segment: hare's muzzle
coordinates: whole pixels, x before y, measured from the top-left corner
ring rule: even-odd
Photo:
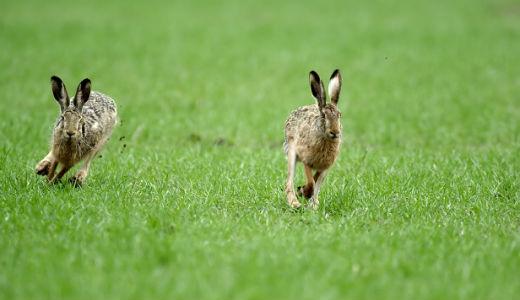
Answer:
[[[335,139],[339,138],[340,134],[340,132],[336,131],[329,131],[328,134],[329,138],[334,139]]]

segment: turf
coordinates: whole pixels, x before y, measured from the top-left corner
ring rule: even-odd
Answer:
[[[480,1],[226,1],[157,2],[107,1],[2,1],[0,19],[0,299],[491,299],[514,299],[520,292],[520,59],[520,6],[514,0]],[[307,74],[313,68],[326,78],[334,68],[341,68],[344,80],[341,101],[344,141],[341,154],[321,190],[319,211],[288,209],[283,192],[286,164],[282,148],[284,120],[293,108],[311,103]],[[122,121],[102,154],[94,162],[86,186],[78,190],[65,183],[51,186],[34,174],[34,165],[47,153],[53,121],[60,111],[50,92],[49,77],[54,74],[61,76],[71,92],[85,76],[92,80],[93,88],[115,97]],[[304,181],[300,165],[296,182]]]

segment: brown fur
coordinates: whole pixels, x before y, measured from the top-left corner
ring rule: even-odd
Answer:
[[[58,180],[71,168],[80,161],[84,160],[84,164],[71,180],[74,184],[81,185],[87,177],[91,161],[109,138],[117,120],[117,111],[114,101],[109,97],[98,92],[90,92],[90,81],[87,79],[81,82],[74,98],[69,99],[64,83],[57,77],[53,76],[52,81],[53,94],[60,105],[62,112],[54,127],[51,150],[48,155],[37,164],[36,173],[40,175],[47,175],[50,182],[54,182]],[[62,166],[60,172],[54,174],[58,165]]]
[[[341,138],[332,139],[328,136],[325,123],[331,123],[330,130],[336,133],[341,133],[341,126],[338,115],[339,111],[331,104],[327,104],[325,109],[331,111],[324,114],[325,118],[322,117],[317,104],[302,107],[292,112],[286,122],[285,128],[286,142],[286,153],[287,151],[287,146],[291,144],[296,148],[297,160],[310,167],[315,170],[324,170],[329,168],[334,162],[340,150]]]
[[[323,83],[319,78],[318,74],[312,71],[310,75],[311,90],[318,103],[301,107],[292,112],[285,123],[285,137],[284,150],[288,157],[289,169],[286,191],[289,205],[296,207],[301,206],[294,193],[293,182],[295,162],[301,161],[304,165],[307,183],[304,187],[298,187],[298,194],[311,199],[311,206],[315,208],[318,204],[318,194],[320,186],[328,170],[334,163],[340,151],[341,139],[341,125],[340,120],[341,114],[337,106],[341,84],[341,75],[337,69],[332,75],[329,90],[332,102],[327,104]],[[313,177],[312,170],[316,171]]]

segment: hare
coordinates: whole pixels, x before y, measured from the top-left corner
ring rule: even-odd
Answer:
[[[304,165],[307,184],[297,189],[298,195],[310,199],[310,207],[316,210],[319,205],[318,196],[320,188],[329,169],[335,161],[340,151],[341,137],[341,125],[340,121],[341,113],[338,108],[338,102],[341,89],[341,76],[338,68],[332,73],[328,89],[328,93],[332,101],[327,105],[323,82],[315,71],[311,71],[309,75],[312,94],[316,100],[317,104],[300,107],[291,113],[285,124],[285,137],[284,148],[288,161],[288,176],[285,189],[288,203],[292,208],[298,208],[302,205],[297,199],[294,189],[294,175],[297,161],[301,161]]]
[[[91,91],[91,82],[88,78],[81,81],[73,98],[69,98],[66,88],[62,80],[56,76],[51,76],[51,82],[52,92],[61,109],[61,113],[54,126],[51,149],[49,153],[35,166],[36,173],[40,175],[46,175],[50,184],[60,180],[67,171],[80,161],[84,160],[82,167],[69,181],[76,186],[80,186],[84,183],[88,173],[91,161],[109,138],[117,120],[117,110],[114,101],[109,97],[99,92]],[[56,174],[58,164],[62,165],[60,171]]]

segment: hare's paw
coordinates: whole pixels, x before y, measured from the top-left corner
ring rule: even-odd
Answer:
[[[302,196],[306,198],[306,199],[310,199],[312,197],[314,190],[312,185],[307,185],[303,186],[297,187],[297,194],[300,198]]]
[[[83,183],[84,182],[80,180],[75,176],[74,176],[70,178],[69,181],[74,187],[82,187]]]
[[[84,183],[86,179],[87,175],[87,173],[83,171],[79,171],[77,174],[69,179],[69,182],[76,187],[81,187]]]
[[[309,208],[313,210],[317,210],[319,207],[319,200],[316,198],[317,199],[311,198],[309,202]]]
[[[299,202],[294,194],[295,193],[291,193],[287,194],[287,199],[289,206],[296,209],[301,207],[301,203]]]
[[[48,174],[50,166],[51,166],[51,161],[45,159],[41,161],[36,165],[35,170],[36,174],[41,175],[43,176]]]

